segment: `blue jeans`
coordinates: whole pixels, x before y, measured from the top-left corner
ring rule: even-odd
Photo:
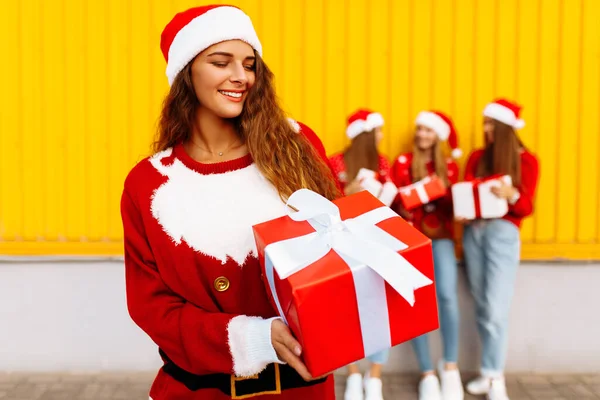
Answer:
[[[389,349],[386,349],[379,352],[367,357],[367,358],[371,363],[376,364],[386,364],[388,360],[390,351]]]
[[[453,241],[449,239],[439,239],[432,241],[436,290],[438,302],[438,307],[440,315],[440,323],[443,345],[444,361],[453,363],[457,362],[458,355],[459,323],[459,312],[457,286],[457,263],[455,255],[455,250]],[[432,371],[434,369],[431,358],[428,341],[428,335],[426,334],[413,339],[411,342],[417,358],[419,366],[422,372]]]
[[[463,245],[469,284],[475,302],[477,327],[482,345],[481,366],[481,375],[493,377],[502,375],[505,365],[508,342],[507,334],[510,305],[513,296],[514,288],[520,257],[520,240],[519,229],[511,222],[502,219],[486,220],[477,221],[465,226],[463,237]]]
[[[378,364],[382,365],[387,363],[388,359],[389,359],[390,349],[385,349],[383,350],[378,352],[367,357],[367,358],[370,362],[374,364]]]

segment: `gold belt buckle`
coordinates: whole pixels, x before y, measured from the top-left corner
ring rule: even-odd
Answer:
[[[243,395],[237,395],[236,390],[236,382],[243,381],[251,379],[258,379],[259,375],[258,374],[248,377],[236,377],[235,375],[231,375],[231,399],[246,399],[262,395],[281,394],[281,388],[280,373],[279,364],[275,363],[274,365],[275,381],[276,385],[275,390],[254,393]]]

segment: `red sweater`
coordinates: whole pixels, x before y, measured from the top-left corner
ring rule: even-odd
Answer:
[[[330,157],[329,161],[331,165],[333,171],[336,177],[340,183],[344,186],[350,183],[347,178],[346,166],[343,153],[339,153]],[[377,171],[380,179],[383,183],[389,180],[390,170],[390,166],[388,161],[383,155],[379,155],[379,171]]]
[[[213,164],[202,164],[191,158],[181,144],[142,161],[132,169],[125,181],[121,207],[124,230],[127,302],[131,318],[165,353],[178,366],[194,374],[224,373],[247,377],[259,373],[269,364],[278,361],[270,339],[270,319],[278,314],[271,306],[264,288],[252,230],[252,225],[285,215],[286,209],[276,190],[260,173],[250,155],[234,160]],[[160,370],[149,394],[153,400],[187,399],[217,400],[229,398],[216,389],[203,389],[193,392]],[[329,378],[324,384],[286,391],[277,396],[259,396],[254,399],[273,398],[290,400],[311,399],[334,399],[333,377]],[[316,134],[301,124],[304,134],[316,148],[322,158],[326,159],[324,148]]]
[[[411,210],[412,216],[410,220],[417,229],[432,239],[437,239],[446,238],[453,239],[453,223],[452,200],[450,187],[443,198],[434,201],[414,210]],[[394,183],[399,187],[406,186],[414,183],[411,171],[411,165],[413,158],[413,153],[407,153],[399,156],[392,165],[391,176]],[[457,182],[459,173],[457,164],[451,159],[447,159],[448,181],[452,184]],[[429,174],[433,174],[435,171],[434,162],[429,162],[426,166]],[[402,206],[398,197],[394,208],[397,210]]]
[[[502,217],[520,228],[522,219],[532,214],[534,209],[534,203],[535,195],[539,178],[539,163],[534,154],[524,149],[520,154],[521,168],[521,185],[515,187],[520,195],[517,201],[513,204],[509,204],[509,211],[507,215]],[[476,178],[476,171],[479,162],[484,153],[484,149],[478,149],[471,153],[467,162],[464,179],[466,181],[472,180]]]

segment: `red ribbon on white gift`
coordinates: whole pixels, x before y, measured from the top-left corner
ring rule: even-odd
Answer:
[[[398,189],[404,194],[409,195],[412,190],[414,189],[418,195],[419,199],[422,204],[427,204],[431,201],[425,189],[424,185],[430,182],[431,178],[428,176],[421,180],[410,185],[405,186]]]
[[[508,185],[512,185],[512,180],[510,175],[502,175],[498,174],[485,178],[480,178],[470,181],[455,183],[451,188],[453,200],[453,209],[455,217],[460,217],[472,220],[477,218],[488,219],[500,218],[508,213],[509,207],[507,200],[499,197],[495,195],[491,192],[491,188],[500,186],[502,181]]]
[[[414,290],[433,284],[432,280],[423,274],[402,256],[397,252],[409,246],[375,225],[378,223],[398,215],[387,207],[381,207],[367,212],[355,218],[342,220],[339,208],[332,202],[320,195],[307,189],[300,189],[289,197],[287,205],[300,211],[289,215],[294,221],[308,221],[316,231],[309,234],[269,244],[265,249],[266,273],[272,295],[281,317],[286,320],[275,289],[273,269],[277,271],[280,278],[285,279],[291,275],[309,266],[333,250],[344,260],[352,272],[354,280],[365,355],[367,356],[391,346],[391,342],[385,283],[386,282],[412,306],[415,302]]]

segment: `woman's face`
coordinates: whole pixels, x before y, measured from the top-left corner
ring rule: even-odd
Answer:
[[[483,125],[483,129],[486,143],[493,143],[494,141],[494,124],[493,119],[486,117],[484,117]]]
[[[417,125],[415,135],[415,142],[418,149],[423,150],[428,150],[432,148],[436,143],[438,138],[436,132],[432,129],[428,127],[421,125]]]
[[[216,44],[206,49],[195,58],[192,65],[192,83],[201,108],[210,112],[222,118],[235,118],[241,114],[249,90],[255,82],[255,56],[253,48],[245,42],[238,40],[231,40]]]

